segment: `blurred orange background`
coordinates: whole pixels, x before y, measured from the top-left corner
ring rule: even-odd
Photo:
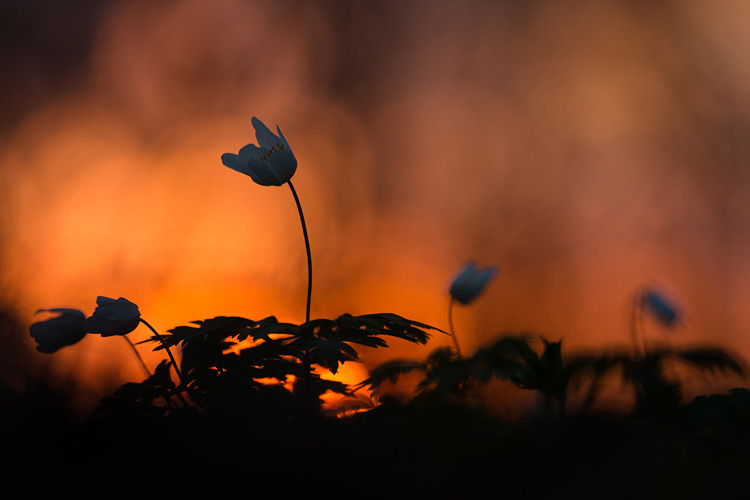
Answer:
[[[281,127],[300,163],[294,180],[310,232],[314,269],[312,317],[389,312],[447,329],[447,291],[452,275],[465,259],[502,267],[498,278],[477,302],[454,312],[463,350],[470,352],[505,332],[532,332],[563,343],[564,350],[629,344],[628,320],[633,296],[644,285],[656,286],[683,307],[684,321],[673,332],[647,325],[654,342],[710,342],[749,355],[750,211],[750,32],[746,28],[750,5],[741,1],[468,1],[261,1],[233,0],[162,2],[109,0],[62,8],[51,2],[0,2],[4,20],[0,176],[0,297],[23,328],[7,330],[6,341],[21,346],[5,378],[36,370],[85,385],[94,401],[121,383],[142,377],[125,343],[93,336],[50,357],[36,352],[27,328],[39,308],[67,306],[93,312],[96,296],[125,297],[139,305],[144,318],[161,331],[220,314],[304,322],[306,275],[304,244],[293,199],[287,188],[264,188],[222,165],[219,157],[255,140],[250,117]],[[451,340],[439,334],[424,348],[393,340],[391,350],[364,351],[364,365],[346,372],[350,383],[366,376],[366,367],[396,357],[420,357]],[[161,358],[141,347],[152,367]],[[135,341],[149,337],[142,327],[131,335]]]

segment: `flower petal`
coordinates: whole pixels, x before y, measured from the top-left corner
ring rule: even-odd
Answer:
[[[84,329],[87,333],[98,333],[105,337],[109,336],[124,335],[129,333],[136,329],[140,322],[140,312],[137,305],[130,301],[124,298],[114,299],[107,297],[100,296],[96,299],[98,305],[92,316],[86,319]]]
[[[268,158],[269,167],[278,179],[281,185],[287,182],[292,178],[296,171],[297,165],[296,159],[289,148],[287,148],[275,152]]]
[[[86,335],[83,329],[85,318],[85,314],[80,310],[68,308],[55,308],[53,309],[42,309],[37,312],[48,312],[59,313],[60,315],[47,320],[34,323],[30,327],[30,335],[37,343],[37,350],[43,353],[51,354],[66,346],[75,344],[79,341]]]
[[[460,269],[453,281],[449,291],[453,298],[463,304],[468,304],[475,300],[481,294],[488,283],[494,277],[497,272],[497,267],[493,267],[480,268],[473,262],[466,262]]]
[[[646,290],[641,297],[641,305],[648,312],[658,321],[667,327],[673,327],[679,320],[681,313],[675,304],[663,294],[654,290]]]
[[[282,143],[287,147],[289,147],[289,146],[288,142],[280,129],[280,128],[277,124],[277,131],[279,135],[279,137]]]
[[[266,164],[259,160],[251,160],[249,164],[249,170],[248,175],[257,183],[264,186],[279,186],[284,184],[280,182],[276,175],[270,170]]]
[[[265,148],[261,148],[256,145],[251,143],[243,147],[239,150],[239,157],[244,161],[249,161],[252,159],[258,160],[269,151]]]
[[[236,171],[244,174],[249,176],[249,168],[247,162],[243,161],[241,157],[235,154],[229,153],[224,153],[221,157],[222,163],[226,166]]]
[[[280,138],[273,134],[267,126],[257,118],[253,116],[251,122],[256,131],[256,137],[260,146],[269,150],[275,146],[280,142]]]

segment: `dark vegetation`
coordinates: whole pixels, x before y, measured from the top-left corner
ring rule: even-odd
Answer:
[[[682,363],[684,376],[698,372],[745,376],[745,365],[723,350],[709,347],[610,351],[564,355],[561,343],[525,336],[503,336],[466,358],[447,348],[437,348],[425,360],[393,360],[373,369],[368,379],[354,387],[320,377],[360,358],[357,347],[387,348],[387,338],[425,344],[434,328],[389,313],[311,321],[300,325],[280,323],[272,317],[260,321],[224,316],[179,327],[151,339],[156,349],[181,348],[179,368],[164,360],[144,382],[126,384],[102,402],[84,422],[73,422],[65,408],[43,393],[3,394],[7,485],[20,487],[18,498],[217,498],[222,497],[267,498],[681,498],[746,497],[744,474],[750,464],[750,390],[741,387],[684,401],[683,380],[666,375],[667,362]],[[536,393],[549,404],[541,417],[504,422],[474,397],[483,386],[499,379]],[[356,403],[358,393],[383,394],[378,390],[406,373],[421,374],[413,396],[406,401],[382,395],[369,406],[338,414],[325,407],[319,396],[330,391]],[[633,407],[617,411],[596,410],[596,402],[609,381],[619,379],[633,388]],[[572,393],[583,394],[575,408],[569,408]]]
[[[750,464],[750,399],[744,362],[717,347],[658,347],[645,344],[644,315],[671,329],[679,320],[679,309],[661,293],[647,288],[633,298],[632,347],[564,355],[562,342],[526,335],[502,335],[470,355],[462,355],[451,321],[452,306],[474,302],[498,270],[466,262],[450,286],[449,325],[455,348],[437,348],[423,360],[395,359],[373,368],[368,378],[353,386],[324,378],[345,363],[360,361],[360,350],[387,348],[392,340],[426,344],[432,334],[447,334],[436,328],[389,313],[310,320],[312,261],[308,234],[300,200],[291,182],[298,165],[285,138],[253,117],[258,142],[221,156],[223,164],[264,186],[288,184],[298,209],[306,249],[308,282],[304,324],[279,323],[274,316],[257,321],[239,317],[217,317],[174,328],[162,336],[143,319],[135,302],[99,296],[93,316],[71,308],[42,309],[57,316],[30,326],[38,351],[50,354],[79,342],[85,335],[122,336],[143,361],[126,335],[143,323],[154,335],[146,342],[165,355],[163,361],[140,383],[127,383],[103,400],[84,421],[72,421],[65,408],[42,396],[55,391],[7,391],[4,414],[7,491],[16,490],[19,498],[452,498],[747,498],[744,475]],[[497,381],[537,395],[539,407],[516,420],[501,419],[483,390]],[[684,388],[693,373],[707,373],[743,381],[719,393],[690,398]],[[618,378],[632,396],[630,407],[604,410],[596,404]],[[390,398],[382,388],[405,375],[421,377],[408,399]],[[321,396],[336,394],[345,405],[327,407]]]

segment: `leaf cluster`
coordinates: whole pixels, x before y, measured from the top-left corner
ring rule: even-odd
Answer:
[[[345,314],[335,319],[316,319],[300,325],[282,322],[271,316],[258,321],[234,316],[222,316],[193,322],[189,325],[176,327],[164,335],[156,334],[145,342],[155,343],[155,351],[176,348],[181,352],[178,385],[171,380],[168,363],[161,364],[155,374],[140,384],[126,383],[114,396],[103,400],[98,415],[104,415],[126,408],[135,415],[165,414],[187,408],[233,413],[246,413],[278,416],[298,412],[318,412],[322,404],[320,396],[329,391],[347,396],[351,394],[347,384],[322,378],[317,369],[335,374],[343,363],[359,360],[359,347],[378,348],[389,347],[386,338],[396,338],[419,344],[427,342],[434,327],[389,313],[358,315]]]
[[[552,342],[542,339],[543,347],[540,354],[532,348],[532,337],[527,335],[501,337],[491,344],[480,349],[470,357],[461,357],[448,347],[438,348],[421,361],[411,360],[392,360],[374,368],[367,379],[358,386],[374,389],[387,382],[394,383],[403,375],[416,371],[421,372],[423,377],[416,387],[418,395],[424,395],[428,393],[456,395],[474,386],[488,383],[492,379],[508,380],[523,389],[536,390],[552,398],[563,399],[570,375],[569,370],[564,367],[561,355],[561,342]]]
[[[743,364],[725,350],[712,347],[697,347],[672,349],[662,348],[640,353],[625,349],[592,353],[581,353],[563,357],[561,341],[552,342],[540,337],[541,348],[534,346],[534,340],[530,335],[502,336],[491,344],[481,348],[470,357],[462,357],[446,347],[435,350],[423,360],[392,360],[375,367],[358,387],[369,387],[372,391],[387,382],[394,383],[407,373],[418,372],[423,376],[416,386],[416,396],[450,395],[454,399],[462,400],[471,388],[487,383],[493,379],[507,380],[522,389],[536,391],[545,397],[558,401],[562,411],[571,391],[588,384],[588,392],[583,405],[584,410],[589,408],[599,395],[605,380],[613,374],[618,374],[624,382],[634,388],[635,398],[634,416],[652,416],[665,415],[678,411],[682,404],[682,382],[668,377],[665,370],[668,363],[676,362],[689,368],[713,373],[720,372],[745,376],[747,372]]]
[[[162,361],[154,371],[154,373],[141,383],[134,383],[130,382],[123,385],[111,396],[102,399],[99,406],[94,411],[92,417],[96,419],[104,419],[113,420],[127,424],[134,422],[158,421],[166,415],[170,407],[174,405],[172,397],[175,392],[176,387],[170,376],[169,365],[166,361]]]
[[[590,384],[585,406],[589,406],[599,394],[603,383],[609,375],[619,373],[622,380],[633,387],[635,395],[634,415],[648,417],[671,414],[679,410],[682,403],[683,390],[681,381],[668,378],[665,369],[669,363],[676,363],[689,369],[712,373],[718,372],[743,376],[747,375],[746,367],[735,357],[725,350],[714,347],[700,347],[668,348],[650,349],[643,353],[622,349],[595,354],[579,355],[572,358],[570,364],[577,383],[587,380]]]

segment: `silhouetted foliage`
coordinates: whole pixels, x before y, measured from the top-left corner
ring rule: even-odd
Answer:
[[[100,402],[89,419],[43,447],[14,438],[7,469],[22,484],[32,484],[26,498],[143,496],[145,491],[167,498],[242,496],[272,497],[443,498],[497,497],[502,498],[700,498],[721,496],[742,485],[750,458],[750,390],[736,387],[723,394],[700,396],[684,404],[682,380],[666,375],[671,362],[697,370],[745,376],[747,370],[735,357],[717,347],[647,349],[644,318],[653,319],[660,328],[675,328],[685,316],[665,293],[648,288],[634,295],[632,322],[633,349],[563,355],[562,342],[529,335],[505,335],[463,357],[451,320],[454,303],[468,305],[479,297],[499,268],[466,262],[451,281],[448,323],[455,348],[438,347],[422,360],[394,359],[372,369],[367,379],[353,387],[323,377],[336,374],[344,363],[360,361],[361,348],[388,348],[387,337],[424,345],[438,328],[388,313],[310,320],[312,285],[312,254],[301,202],[291,181],[298,163],[278,125],[276,135],[257,118],[251,119],[258,140],[222,157],[223,164],[265,187],[288,184],[299,212],[307,257],[308,283],[304,324],[279,322],[273,315],[257,321],[235,316],[220,316],[177,327],[162,336],[143,318],[137,305],[124,298],[97,297],[97,308],[90,317],[78,309],[58,308],[40,310],[58,315],[30,326],[38,351],[50,354],[80,342],[87,334],[125,338],[148,377],[140,383],[128,382]],[[498,379],[542,396],[544,405],[558,405],[553,419],[523,418],[509,425],[488,410],[474,390]],[[634,411],[602,415],[589,411],[612,372],[634,388]],[[35,428],[60,424],[63,419],[26,419],[26,408],[16,409],[14,398],[0,385],[6,428],[25,426],[45,442],[51,434]],[[404,402],[385,396],[369,401],[356,391],[375,388],[413,372],[421,374],[413,395]],[[151,373],[127,335],[143,324],[154,333],[147,342],[169,357]],[[322,396],[330,392],[353,401],[351,413],[325,413]],[[589,385],[582,412],[565,414],[571,391]],[[27,408],[45,408],[32,401]]]
[[[564,365],[561,350],[561,342],[552,342],[542,339],[543,349],[540,355],[530,346],[531,336],[503,336],[491,344],[481,348],[473,355],[465,358],[458,355],[451,349],[446,347],[436,349],[424,361],[402,360],[392,360],[372,369],[368,378],[360,383],[359,387],[376,388],[386,382],[394,383],[400,376],[417,370],[423,373],[423,377],[416,387],[418,395],[431,393],[464,397],[461,395],[474,386],[488,383],[493,378],[510,381],[523,389],[534,390],[564,405],[571,370]]]
[[[699,348],[666,348],[652,349],[642,353],[625,350],[606,352],[595,356],[587,355],[574,358],[571,362],[575,367],[575,376],[580,377],[588,377],[590,384],[586,405],[593,403],[601,388],[602,380],[612,372],[619,371],[623,380],[633,386],[635,394],[635,407],[633,412],[635,416],[644,417],[665,416],[676,412],[681,408],[683,395],[681,380],[669,380],[665,373],[665,365],[669,362],[674,361],[692,369],[713,372],[733,373],[744,377],[748,373],[742,363],[726,351],[712,347]]]
[[[356,316],[345,314],[333,320],[317,319],[300,325],[279,322],[276,318],[270,317],[257,321],[239,317],[219,317],[193,322],[193,326],[179,326],[162,335],[155,334],[148,342],[156,343],[155,351],[179,346],[182,353],[179,369],[180,379],[177,384],[171,380],[168,362],[161,363],[154,374],[143,382],[126,384],[111,397],[102,400],[101,406],[94,414],[95,418],[118,418],[124,415],[149,418],[198,409],[228,414],[246,414],[251,418],[278,418],[286,416],[320,414],[322,402],[320,397],[328,391],[350,397],[351,392],[347,384],[322,378],[315,366],[335,374],[342,363],[360,360],[355,345],[376,348],[389,346],[384,337],[392,337],[420,344],[426,343],[430,336],[429,331],[437,328],[387,313]]]
[[[92,419],[105,418],[121,421],[126,424],[138,423],[142,424],[143,420],[157,420],[163,418],[168,408],[174,404],[171,399],[175,391],[175,385],[170,377],[169,366],[166,361],[162,361],[157,367],[152,375],[142,382],[138,383],[128,382],[115,391],[114,395],[103,398],[99,407],[93,411]],[[162,404],[157,404],[157,400],[162,400]]]

